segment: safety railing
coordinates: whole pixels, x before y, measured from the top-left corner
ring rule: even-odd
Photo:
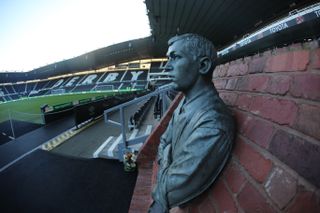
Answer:
[[[173,88],[169,85],[165,85],[161,87],[160,87],[154,91],[149,93],[145,95],[134,99],[125,103],[116,106],[111,108],[104,111],[104,119],[106,124],[111,124],[116,126],[120,128],[121,129],[122,141],[118,146],[118,158],[121,162],[123,160],[123,156],[128,149],[129,146],[134,145],[139,143],[143,143],[146,139],[148,135],[139,136],[133,139],[127,139],[126,134],[126,126],[124,109],[134,104],[138,104],[139,103],[147,100],[151,98],[152,97],[159,96],[162,100],[162,113],[165,112],[169,105],[169,103],[168,103],[170,99],[168,98],[167,93]],[[119,111],[120,118],[119,122],[109,119],[109,115],[118,111]]]

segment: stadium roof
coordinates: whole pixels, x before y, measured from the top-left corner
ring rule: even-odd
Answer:
[[[148,14],[153,36],[158,46],[159,54],[163,54],[168,38],[176,34],[181,34],[189,32],[197,33],[206,37],[212,40],[218,50],[233,42],[241,38],[245,35],[282,17],[287,16],[289,12],[306,6],[319,1],[309,0],[258,0],[192,0],[146,0]]]
[[[145,0],[152,34],[150,37],[128,41],[113,45],[90,52],[74,58],[42,67],[29,72],[26,76],[31,79],[39,75],[43,77],[49,74],[58,74],[91,69],[97,69],[102,67],[124,62],[140,59],[165,56],[168,38],[175,35],[190,32],[197,33],[206,37],[213,41],[218,50],[221,49],[253,32],[253,31],[263,27],[272,22],[288,15],[299,9],[319,1],[311,0],[262,0],[258,1],[250,0]],[[300,27],[301,39],[308,30]],[[320,35],[319,30],[310,33]],[[317,20],[317,26],[319,26],[319,17]],[[316,28],[313,25],[308,27]]]

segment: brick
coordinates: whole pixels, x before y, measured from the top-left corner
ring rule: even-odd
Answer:
[[[250,76],[248,80],[247,88],[246,89],[247,91],[251,91],[256,92],[254,91],[263,92],[266,90],[269,80],[269,77],[267,76]]]
[[[236,106],[240,109],[247,111],[249,111],[251,103],[253,99],[251,95],[244,94],[240,94],[238,97],[237,101],[236,102]]]
[[[267,213],[271,213],[275,212],[267,202],[265,198],[248,182],[246,184],[238,196],[238,201],[242,209],[247,213],[255,213],[260,212]]]
[[[270,176],[266,182],[265,187],[264,185],[265,190],[272,200],[280,209],[283,209],[292,199],[295,195],[297,190],[297,180],[296,180],[286,171],[280,168],[276,167],[272,172]]]
[[[309,62],[309,51],[305,50],[301,50],[299,51],[286,52],[273,56],[269,57],[266,63],[265,70],[267,72],[276,72],[297,71],[305,71]]]
[[[281,54],[289,52],[289,48],[288,45],[278,48],[277,47],[274,51],[275,54]]]
[[[200,204],[198,208],[201,213],[214,213],[216,212],[213,205],[211,199],[210,201],[209,197],[204,197],[204,198]]]
[[[317,139],[320,140],[320,130],[319,132],[320,126],[320,107],[312,105],[303,104],[299,106],[298,115],[293,127],[301,132]]]
[[[151,180],[152,186],[155,186],[157,179],[158,168],[158,164],[156,160],[155,162],[154,160],[152,170],[152,175]]]
[[[240,111],[239,110],[235,110],[235,116],[237,127],[237,129],[239,133],[243,133],[244,132],[247,125],[247,124],[252,117],[248,116],[248,114]]]
[[[250,111],[253,113],[258,115],[264,118],[269,119],[279,124],[288,124],[292,125],[297,116],[298,108],[294,101],[280,99],[272,98],[261,96],[255,96],[253,101],[250,107]]]
[[[243,135],[250,139],[250,140],[264,148],[268,148],[270,141],[274,131],[274,127],[270,124],[264,121],[257,119],[253,119],[249,120],[244,131]]]
[[[305,191],[300,193],[299,194],[292,205],[293,206],[290,206],[287,212],[290,213],[299,213],[303,212],[312,213],[319,213],[320,211],[320,205],[318,201],[316,201],[320,198],[316,198],[315,194],[314,193]]]
[[[227,80],[225,79],[217,79],[213,80],[214,85],[216,89],[224,89],[227,83]]]
[[[169,213],[188,213],[189,212],[189,208],[187,207],[183,208],[179,207],[175,207],[175,208],[170,209]]]
[[[302,45],[304,49],[307,49],[314,50],[319,48],[319,42],[316,40],[311,40],[313,41],[303,43]],[[312,53],[311,54],[312,56]]]
[[[226,89],[230,90],[234,90],[235,89],[237,85],[237,80],[239,79],[235,78],[230,78],[232,79],[228,79],[226,86]]]
[[[307,73],[308,74],[295,75],[293,78],[292,83],[290,89],[290,94],[295,97],[303,98],[313,100],[320,100],[320,76],[315,74],[311,74]]]
[[[222,65],[219,65],[218,67],[217,65],[213,72],[212,76],[212,80],[213,79],[218,77],[218,72],[219,74]]]
[[[221,98],[227,105],[234,106],[237,99],[237,95],[236,93],[224,92],[220,92],[219,95]]]
[[[267,87],[266,92],[273,94],[280,95],[284,95],[288,92],[290,87],[290,83],[292,79],[291,76],[275,75],[276,76],[272,76],[269,81]]]
[[[227,75],[228,65],[229,64],[223,64],[225,65],[221,65],[216,68],[213,73],[213,76],[214,78],[219,77],[225,77]]]
[[[291,51],[295,51],[303,49],[302,48],[302,43],[295,43],[291,45],[290,44],[289,49]]]
[[[268,50],[264,52],[263,51],[263,56],[269,56],[273,55],[273,50]]]
[[[237,209],[232,197],[232,196],[228,191],[223,182],[222,179],[219,179],[215,184],[213,188],[212,195],[213,198],[220,213],[221,212],[237,212]]]
[[[234,64],[230,66],[229,67],[227,74],[227,76],[235,76],[244,75],[248,73],[248,65],[244,63],[240,62],[241,63]]]
[[[251,61],[250,60],[248,69],[250,74],[255,73],[259,73],[263,72],[265,64],[266,64],[267,57],[265,56],[261,56],[263,57],[255,58]]]
[[[269,148],[269,150],[273,155],[286,164],[311,183],[320,188],[320,171],[319,167],[320,157],[320,146],[316,145],[297,137],[290,134],[282,130],[278,130],[271,141]]]
[[[247,76],[243,77],[238,78],[237,82],[236,89],[240,91],[247,91],[248,86],[249,82],[249,77]]]
[[[241,173],[240,168],[234,163],[230,163],[227,167],[224,173],[225,179],[232,192],[236,194],[239,192],[242,186],[246,181],[246,180],[245,176]]]
[[[316,50],[311,51],[311,58],[310,69],[320,69],[320,49],[316,49]]]
[[[265,158],[258,152],[255,149],[238,137],[235,144],[235,149],[234,153],[238,158],[241,164],[249,173],[254,179],[260,183],[264,182],[264,181],[267,177],[272,167],[272,162],[268,159]]]

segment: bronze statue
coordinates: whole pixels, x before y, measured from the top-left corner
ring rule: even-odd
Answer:
[[[169,47],[167,54],[168,60],[164,69],[167,71],[172,79],[172,84],[175,89],[183,93],[184,97],[174,112],[169,124],[164,134],[162,135],[158,149],[158,160],[159,168],[157,178],[157,182],[153,190],[152,195],[154,201],[149,209],[150,213],[159,212],[168,212],[171,208],[183,205],[196,197],[203,192],[214,182],[226,163],[231,151],[234,135],[234,122],[230,111],[220,98],[212,82],[212,73],[216,65],[217,54],[212,43],[201,36],[194,34],[184,34],[170,39],[168,43]]]

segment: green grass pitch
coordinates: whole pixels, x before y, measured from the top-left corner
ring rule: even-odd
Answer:
[[[112,91],[95,92],[75,93],[63,94],[46,96],[34,97],[20,99],[13,101],[8,102],[0,103],[0,122],[6,121],[10,119],[10,118],[16,120],[25,121],[42,124],[43,122],[42,120],[40,107],[46,104],[52,106],[56,105],[80,100],[90,98],[102,96],[107,96],[132,92],[130,91],[123,90],[118,92]]]

